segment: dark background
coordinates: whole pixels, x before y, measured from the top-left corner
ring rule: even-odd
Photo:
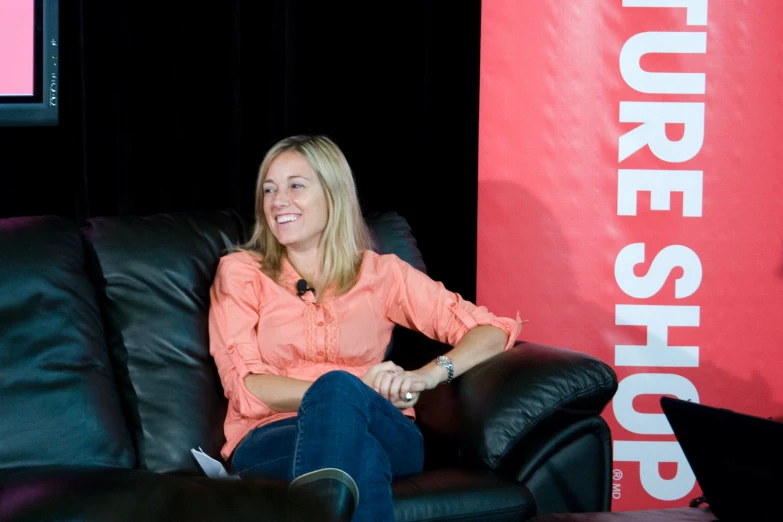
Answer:
[[[252,215],[256,172],[263,154],[276,140],[299,132],[324,133],[339,143],[354,170],[364,212],[394,210],[410,222],[431,275],[468,299],[475,301],[480,1],[413,0],[393,2],[274,0],[224,0],[206,5],[180,0],[151,4],[135,2],[60,1],[60,126],[47,128],[0,128],[0,217],[57,214],[81,223],[87,217],[231,208]]]

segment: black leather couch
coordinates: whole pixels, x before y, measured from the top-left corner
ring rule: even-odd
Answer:
[[[249,222],[231,211],[131,217],[94,218],[80,226],[61,218],[50,216],[0,219],[0,520],[227,520],[281,520],[285,485],[273,481],[208,479],[203,474],[188,450],[198,447],[219,458],[226,403],[208,347],[208,293],[220,255],[249,234]],[[611,368],[595,358],[573,351],[520,342],[517,346],[466,373],[452,384],[424,393],[416,409],[426,442],[426,472],[393,485],[397,520],[525,520],[537,513],[599,511],[610,509],[611,444],[609,428],[599,415],[617,390],[617,379]],[[379,252],[393,252],[422,270],[426,270],[408,225],[396,214],[367,215]],[[418,366],[447,348],[399,327],[389,357],[406,367]]]

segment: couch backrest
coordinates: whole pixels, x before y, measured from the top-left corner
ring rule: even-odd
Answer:
[[[85,271],[82,239],[75,224],[56,217],[0,218],[0,470],[41,466],[87,466],[133,468],[135,460],[133,446],[127,430],[107,350],[96,294]]]
[[[224,441],[223,428],[226,403],[214,363],[209,352],[208,327],[209,291],[219,259],[231,247],[247,235],[237,215],[231,211],[215,212],[161,214],[147,217],[107,217],[90,219],[82,229],[87,248],[89,273],[99,292],[107,339],[123,404],[136,448],[139,468],[160,472],[200,472],[188,450],[199,447],[216,458]]]
[[[373,212],[364,217],[373,237],[373,250],[381,254],[394,254],[426,274],[427,269],[417,245],[417,241],[413,235],[410,226],[404,218],[395,212]]]

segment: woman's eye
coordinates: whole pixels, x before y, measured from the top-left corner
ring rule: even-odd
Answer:
[[[292,186],[292,188],[302,188],[303,186],[302,184],[294,183]]]
[[[270,193],[274,190],[270,188],[266,188],[262,191],[265,193]]]

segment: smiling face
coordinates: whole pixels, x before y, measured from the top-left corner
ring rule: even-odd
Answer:
[[[264,198],[263,205],[267,225],[279,242],[288,249],[301,252],[317,249],[328,221],[328,206],[326,196],[317,174],[303,157],[295,152],[287,151],[282,153],[271,163],[263,183]]]

